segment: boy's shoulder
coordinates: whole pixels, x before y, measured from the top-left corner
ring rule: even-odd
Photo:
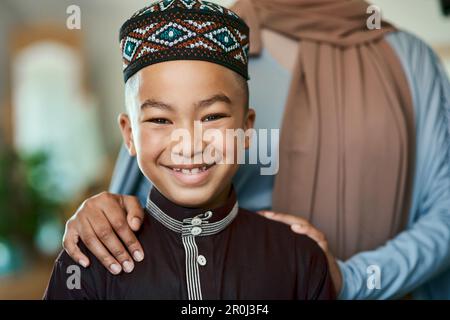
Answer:
[[[282,243],[290,242],[294,247],[299,247],[303,250],[313,253],[322,254],[322,251],[315,241],[305,235],[296,233],[291,230],[290,226],[284,223],[269,219],[255,212],[243,208],[239,208],[239,213],[237,216],[237,223],[242,227],[251,231],[253,236],[258,237],[266,237]]]
[[[62,250],[57,257],[55,261],[50,279],[43,298],[46,300],[67,300],[90,299],[97,299],[101,298],[105,283],[105,278],[108,272],[99,261],[86,247],[80,240],[77,245],[78,245],[82,253],[89,257],[90,263],[88,267],[84,267],[76,261],[72,259],[66,251]]]

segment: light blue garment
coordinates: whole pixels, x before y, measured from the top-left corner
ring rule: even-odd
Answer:
[[[400,297],[412,291],[415,298],[429,299],[433,298],[450,299],[450,124],[450,84],[437,58],[429,47],[417,38],[405,32],[395,32],[386,37],[398,55],[406,73],[413,98],[416,124],[416,144],[415,175],[412,204],[407,229],[378,249],[357,254],[344,262],[338,261],[345,281],[339,299],[386,299]],[[278,64],[264,49],[262,55],[257,58],[250,59],[249,67],[250,81],[250,105],[256,109],[256,128],[280,128],[290,81],[290,73]],[[254,211],[271,208],[274,176],[261,176],[258,165],[242,165],[233,181],[237,192],[240,206]],[[123,164],[126,150],[122,148],[122,154],[117,164],[111,187],[112,192],[138,195],[143,205],[150,186],[148,181],[138,176],[136,161],[129,158],[128,164]],[[381,268],[381,289],[368,290],[367,285],[367,266],[376,265]]]
[[[450,299],[450,137],[449,126],[450,106],[450,83],[438,59],[430,48],[415,37],[403,31],[388,35],[387,39],[397,53],[405,70],[411,90],[414,105],[416,124],[416,158],[413,197],[407,229],[378,249],[360,253],[339,264],[343,274],[344,286],[339,297],[343,299],[383,299],[400,297],[412,291],[415,298],[426,299]],[[381,289],[368,290],[367,281],[367,267],[371,265],[378,265],[381,270]]]

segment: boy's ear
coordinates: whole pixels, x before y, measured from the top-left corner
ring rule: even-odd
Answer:
[[[123,113],[121,113],[118,118],[118,120],[122,135],[124,142],[127,148],[130,155],[131,156],[136,156],[136,150],[133,138],[132,128],[131,124],[131,120],[127,114]]]
[[[245,125],[245,130],[252,129],[254,128],[254,126],[256,115],[256,114],[254,110],[255,109],[249,108],[246,113],[246,117],[244,125]],[[247,137],[246,135],[245,142],[245,149],[248,149],[250,146],[250,137]]]

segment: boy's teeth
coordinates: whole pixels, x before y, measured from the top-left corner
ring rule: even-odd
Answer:
[[[191,169],[190,173],[192,174],[196,174],[200,171],[199,168],[194,168],[192,169]]]
[[[202,166],[204,167],[198,167],[190,169],[173,168],[174,171],[178,172],[182,172],[184,174],[199,174],[197,173],[202,172],[206,170],[207,170],[207,166]]]

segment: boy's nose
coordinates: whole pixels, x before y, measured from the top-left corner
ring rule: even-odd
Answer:
[[[199,139],[198,137],[194,138],[191,134],[191,138],[182,138],[181,141],[174,142],[171,147],[172,159],[179,159],[178,162],[185,163],[202,163],[202,158],[203,152],[207,144],[201,137]]]

